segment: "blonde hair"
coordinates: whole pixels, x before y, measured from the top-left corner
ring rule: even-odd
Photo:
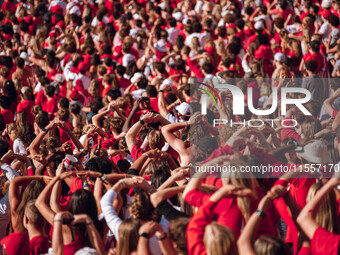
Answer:
[[[125,220],[120,224],[118,231],[118,236],[117,251],[116,255],[122,255],[131,254],[132,252],[137,250],[137,246],[139,237],[138,232],[140,225],[140,224],[139,220],[130,218]]]
[[[237,186],[241,186],[252,189],[255,193],[255,184],[256,180],[250,176],[248,178],[244,178],[241,173],[238,171],[235,173],[223,173],[222,176],[222,181],[223,185],[229,184]],[[242,213],[244,218],[246,222],[249,220],[250,216],[250,199],[246,197],[237,197],[237,203],[238,207]],[[234,160],[232,164],[234,166],[239,169],[241,165],[245,165],[248,163],[240,159],[238,160]]]
[[[215,222],[212,222],[212,223],[206,226],[204,234],[204,242],[206,249],[208,255],[217,255],[215,254],[224,255],[236,255],[238,254],[236,244],[236,239],[234,234],[232,230],[224,226],[220,225]]]
[[[339,222],[338,222],[336,197],[334,191],[330,190],[325,197],[323,203],[322,203],[316,216],[316,223],[320,226],[333,233],[339,233]],[[306,202],[308,202],[312,200],[320,189],[323,187],[324,183],[320,182],[316,183],[311,186],[307,195]]]
[[[287,245],[285,244],[283,240],[277,237],[272,236],[264,235],[255,241],[254,248],[256,254],[259,255],[287,255],[291,254],[291,252]]]

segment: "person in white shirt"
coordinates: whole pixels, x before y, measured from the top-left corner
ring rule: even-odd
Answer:
[[[176,43],[176,39],[179,34],[180,34],[180,30],[177,28],[176,27],[177,22],[174,18],[170,18],[168,21],[168,23],[170,27],[167,31],[168,33],[168,41],[173,45],[177,44]]]

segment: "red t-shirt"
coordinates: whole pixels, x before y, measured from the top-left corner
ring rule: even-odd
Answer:
[[[126,79],[123,77],[118,78],[117,76],[117,78],[118,82],[120,86],[120,88],[123,88],[124,90],[132,83],[127,79]]]
[[[53,114],[58,111],[57,102],[54,98],[51,98],[51,99],[46,102],[46,104],[41,108],[49,114]]]
[[[111,88],[109,85],[108,87],[104,88],[101,95],[103,97],[106,95]]]
[[[340,236],[339,234],[335,234],[328,231],[320,226],[316,230],[311,241],[311,254],[321,254],[334,255],[338,255],[339,253],[340,241]]]
[[[32,125],[34,124],[34,116],[31,112],[32,107],[35,105],[34,101],[28,100],[27,99],[20,102],[17,107],[17,113],[24,111],[26,112],[28,118],[28,122]]]
[[[6,124],[13,123],[14,121],[14,115],[12,111],[8,109],[5,109],[1,111],[1,115],[2,115],[4,119]]]
[[[48,250],[51,246],[51,241],[50,243],[49,237],[39,236],[35,236],[30,242],[30,255],[36,255],[48,253]]]

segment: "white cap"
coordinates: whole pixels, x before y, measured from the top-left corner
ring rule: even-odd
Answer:
[[[140,18],[139,14],[135,13],[133,16],[133,19],[136,20]]]
[[[30,63],[28,60],[28,56],[27,52],[21,52],[20,57],[21,58],[25,60],[25,65],[29,65]]]
[[[29,88],[31,87],[26,86],[23,86],[21,89],[21,93],[24,94],[31,89]]]
[[[188,18],[184,18],[182,22],[185,26],[186,25],[189,23],[190,19]]]
[[[331,160],[327,150],[327,146],[324,142],[319,140],[312,141],[314,142],[309,143],[302,148],[302,151],[297,151],[298,154],[303,158],[312,163],[316,163],[325,164],[330,163]]]
[[[285,58],[285,55],[282,53],[277,53],[274,55],[274,59],[279,62],[284,62]]]
[[[163,89],[166,85],[170,85],[173,86],[173,82],[169,79],[165,79],[162,83],[160,87],[160,89]]]
[[[143,74],[139,72],[138,72],[136,73],[135,73],[131,79],[131,83],[135,83],[137,80],[143,77]]]
[[[127,54],[126,54],[123,56],[122,63],[123,66],[126,67],[130,61],[136,61],[135,57],[131,54],[129,53]]]
[[[55,79],[54,77],[54,81],[58,82],[59,83],[63,83],[65,81],[65,77],[61,74],[56,74]]]
[[[178,21],[182,21],[183,17],[183,14],[181,12],[177,12],[172,15],[173,17],[174,18]]]
[[[25,52],[21,52],[20,57],[21,58],[25,60],[27,60],[28,56],[29,55]]]
[[[104,0],[96,0],[94,1],[98,4],[104,4]]]
[[[164,2],[161,3],[157,5],[163,10],[167,7],[167,4]]]
[[[182,103],[174,108],[182,115],[190,115],[191,111],[191,107],[188,103],[184,102],[182,102]]]
[[[264,25],[262,21],[257,21],[254,26],[255,29],[258,30],[263,30],[264,29]]]
[[[158,51],[165,52],[167,51],[166,43],[167,42],[163,39],[160,40],[156,42],[158,43],[154,44],[154,46]]]
[[[332,0],[323,0],[321,6],[323,9],[327,9],[332,7]]]
[[[69,10],[69,14],[76,14],[77,16],[81,16],[81,12],[79,7],[75,5],[70,9]]]

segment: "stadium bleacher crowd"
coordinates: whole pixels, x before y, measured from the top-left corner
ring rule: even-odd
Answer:
[[[11,255],[65,254],[154,255],[165,254],[212,255],[233,254],[248,255],[315,254],[340,255],[340,112],[340,0],[333,0],[182,0],[94,0],[3,0],[0,14],[0,253]],[[275,96],[272,89],[303,88],[309,91],[310,99],[302,105],[310,114],[303,114],[301,107],[289,105],[284,115],[279,108],[266,116],[258,116],[250,111],[247,91],[251,89],[252,104],[256,109],[269,110]],[[233,114],[233,95],[227,90],[214,90],[217,83],[234,83],[244,94],[245,115]],[[245,169],[260,169],[264,166],[289,170],[282,172],[241,172]],[[237,170],[223,172],[201,171],[212,166],[227,167]],[[206,114],[201,113],[203,94],[213,96],[208,98]],[[237,125],[216,125],[215,119],[233,121]],[[254,119],[263,124],[259,126],[240,124]],[[288,94],[291,99],[300,98],[295,94]]]

